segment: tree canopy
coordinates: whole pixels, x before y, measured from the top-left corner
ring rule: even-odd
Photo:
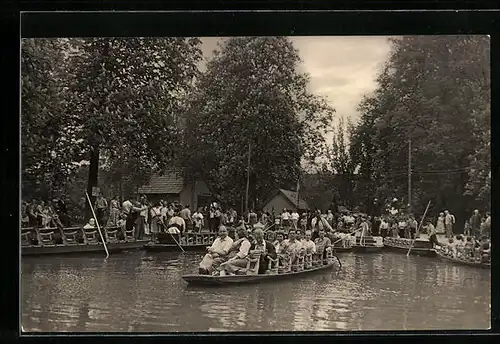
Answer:
[[[277,187],[294,188],[300,175],[301,157],[311,161],[321,153],[325,145],[323,133],[328,127],[334,112],[324,99],[307,92],[308,76],[297,71],[300,61],[298,53],[289,39],[284,37],[239,37],[229,39],[220,45],[199,81],[191,103],[186,125],[186,162],[192,171],[203,171],[203,176],[223,201],[230,202],[240,202],[245,193],[248,151],[251,145],[251,183],[250,195],[254,201],[262,200]]]
[[[372,190],[373,197],[386,198],[407,194],[407,176],[408,142],[412,141],[412,203],[418,211],[423,211],[427,200],[432,200],[437,209],[449,208],[464,211],[470,201],[466,195],[466,186],[476,200],[485,191],[489,165],[486,146],[489,141],[489,117],[490,87],[489,64],[489,38],[479,36],[410,36],[392,40],[392,54],[378,80],[378,87],[374,95],[364,99],[360,105],[361,119],[353,135],[353,152],[360,164],[360,174],[365,176],[366,186]],[[471,160],[476,162],[477,167],[471,169]]]

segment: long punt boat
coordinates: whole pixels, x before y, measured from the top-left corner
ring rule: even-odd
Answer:
[[[190,285],[214,286],[244,284],[257,283],[295,277],[335,268],[340,270],[341,264],[337,256],[335,260],[333,258],[334,256],[330,253],[324,256],[321,254],[317,261],[313,261],[311,255],[307,255],[299,258],[295,265],[280,266],[280,259],[270,261],[269,266],[265,274],[258,274],[259,266],[260,254],[250,254],[248,261],[247,268],[244,274],[226,275],[225,276],[215,275],[188,274],[181,277]]]
[[[148,243],[143,247],[148,251],[164,252],[175,251],[181,251],[180,245],[184,251],[205,251],[207,246],[211,246],[213,242],[217,236],[217,233],[213,232],[202,232],[196,233],[190,232],[186,232],[180,237],[179,241],[175,235],[176,243],[171,235],[166,233],[160,233],[158,242],[152,242]]]
[[[487,269],[491,269],[491,263],[488,263],[477,261],[466,260],[454,257],[449,256],[440,250],[436,250],[435,253],[436,251],[437,256],[443,260],[451,262],[455,264],[461,265],[465,265],[474,267]]]
[[[407,253],[411,246],[410,254],[424,256],[436,256],[436,251],[433,249],[432,244],[429,240],[420,239],[416,239],[412,244],[413,239],[400,238],[388,237],[384,237],[384,248],[396,252]]]
[[[356,237],[356,242],[353,246],[353,251],[359,253],[369,253],[380,252],[384,247],[384,245],[382,237],[374,236],[366,236],[362,237]]]
[[[69,227],[65,228],[21,228],[21,256],[32,256],[58,254],[88,253],[95,252],[104,252],[104,247],[101,241],[97,228],[92,228],[86,229],[79,227]],[[116,252],[135,249],[142,249],[149,240],[136,240],[134,230],[130,231],[124,231],[119,227],[105,227],[101,229],[107,247],[110,252]]]

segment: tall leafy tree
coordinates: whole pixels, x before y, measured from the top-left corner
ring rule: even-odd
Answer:
[[[300,175],[301,157],[311,161],[322,152],[325,142],[322,134],[329,126],[334,110],[322,99],[307,92],[308,76],[297,72],[300,61],[298,53],[289,39],[282,37],[239,37],[229,39],[221,45],[208,65],[205,73],[200,77],[187,120],[187,150],[186,161],[192,171],[200,171],[220,198],[228,203],[241,201],[245,193],[248,151],[251,146],[250,195],[254,202],[264,200],[270,191],[279,187],[294,188]]]
[[[479,113],[489,118],[489,38],[477,36],[411,36],[392,40],[392,53],[388,62],[378,79],[379,87],[373,97],[365,100],[362,104],[363,115],[355,136],[356,145],[363,147],[369,142],[370,150],[360,156],[367,167],[361,169],[372,175],[376,184],[375,194],[380,197],[392,197],[396,195],[406,195],[407,175],[408,143],[412,142],[412,202],[417,212],[423,211],[427,200],[432,200],[436,210],[447,208],[460,214],[466,211],[468,199],[464,194],[468,179],[471,159],[481,142],[480,135],[486,131],[477,124]]]
[[[46,197],[50,196],[51,190],[60,189],[67,177],[79,166],[73,163],[79,159],[80,144],[74,128],[67,122],[68,106],[67,102],[68,92],[68,81],[67,72],[68,60],[67,51],[70,41],[62,39],[23,39],[21,43],[21,163],[23,195],[27,196]]]
[[[146,174],[154,169],[160,171],[172,163],[178,152],[182,141],[181,132],[177,120],[183,110],[183,103],[192,86],[198,72],[197,65],[201,58],[200,41],[195,38],[96,38],[83,40],[73,58],[74,69],[73,73],[75,81],[72,86],[73,123],[79,130],[79,134],[85,143],[89,162],[88,192],[97,185],[99,162],[104,157],[108,166],[117,167],[122,161],[124,165],[132,160],[137,162],[134,172]]]

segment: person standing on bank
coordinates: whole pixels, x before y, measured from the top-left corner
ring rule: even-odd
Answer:
[[[445,227],[444,220],[445,222],[445,217],[443,212],[440,212],[436,222],[436,227],[435,227],[437,235],[438,234],[445,234]]]
[[[103,197],[102,192],[99,192],[95,202],[96,216],[99,224],[104,225],[104,218],[108,204],[107,200]]]
[[[481,237],[480,236],[480,233],[481,217],[479,213],[479,210],[476,209],[470,219],[470,225],[471,235],[477,238]]]
[[[445,225],[446,237],[449,238],[453,237],[453,226],[455,223],[455,219],[454,215],[450,214],[448,210],[445,210],[445,216],[444,221]]]
[[[134,229],[134,225],[138,217],[140,212],[144,210],[147,210],[147,206],[145,207],[140,207],[136,206],[128,199],[122,203],[122,210],[124,215],[126,218],[126,222],[125,227],[126,231],[130,231]],[[137,233],[136,236],[137,238]]]

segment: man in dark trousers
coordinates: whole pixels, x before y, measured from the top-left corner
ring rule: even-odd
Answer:
[[[479,213],[479,210],[476,209],[470,219],[471,233],[474,237],[478,238],[480,237],[481,217]]]
[[[254,239],[250,248],[250,251],[254,250],[258,250],[262,252],[260,257],[259,268],[258,274],[265,274],[268,269],[269,263],[269,258],[276,259],[277,256],[275,246],[270,242],[264,239],[264,233],[262,229],[258,228],[253,231],[253,237]]]

